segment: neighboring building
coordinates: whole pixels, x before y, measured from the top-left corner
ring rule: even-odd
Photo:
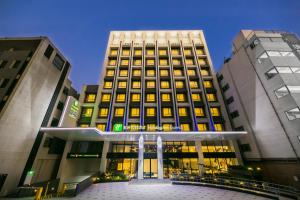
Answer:
[[[28,172],[30,171],[40,143],[43,137],[43,133],[39,131],[40,127],[48,125],[60,114],[54,110],[56,106],[61,107],[59,100],[65,84],[69,84],[67,79],[70,68],[70,64],[46,37],[35,37],[31,38],[1,38],[0,43],[0,140],[0,196],[6,195],[16,188],[18,184],[22,185]]]
[[[102,76],[99,85],[87,85],[83,89],[78,102],[81,106],[80,113],[76,122],[78,127],[68,119],[70,123],[63,123],[57,128],[45,127],[41,129],[50,137],[57,137],[67,141],[57,177],[64,183],[67,179],[92,173],[109,171],[123,173],[129,176],[141,179],[146,178],[169,178],[173,173],[206,174],[226,173],[230,165],[243,165],[235,138],[247,132],[232,130],[214,72],[203,32],[198,30],[184,31],[178,31],[111,31],[106,52]],[[73,116],[73,111],[66,110],[65,117]]]
[[[266,178],[274,182],[297,185],[300,177],[300,165],[299,161],[300,149],[300,112],[299,108],[300,104],[300,39],[295,35],[287,32],[242,30],[235,39],[233,43],[233,53],[231,58],[225,60],[223,67],[218,75],[218,79],[226,101],[228,111],[230,114],[232,125],[235,130],[245,130],[249,133],[240,140],[243,153],[243,157],[246,164],[262,166],[262,170]]]

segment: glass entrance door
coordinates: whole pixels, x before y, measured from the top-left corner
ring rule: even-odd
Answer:
[[[157,160],[158,159],[144,159],[144,178],[156,178],[158,177]]]

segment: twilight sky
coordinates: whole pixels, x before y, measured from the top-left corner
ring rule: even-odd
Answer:
[[[222,64],[224,57],[230,56],[231,48],[231,42],[240,29],[248,29],[286,30],[300,35],[300,0],[180,0],[106,0],[14,0],[0,0],[0,37],[25,36],[48,36],[72,64],[71,79],[75,88],[80,90],[83,84],[97,84],[99,79],[108,36],[110,30],[129,30],[190,29],[203,29],[206,38],[215,69],[218,70]]]

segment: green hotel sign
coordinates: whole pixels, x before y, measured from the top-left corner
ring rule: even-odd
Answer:
[[[114,124],[113,129],[114,132],[122,132],[123,130],[123,124]]]
[[[73,118],[77,119],[77,117],[79,109],[79,102],[76,100],[72,102],[69,113],[69,116]]]

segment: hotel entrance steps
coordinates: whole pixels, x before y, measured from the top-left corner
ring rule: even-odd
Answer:
[[[170,184],[171,186],[172,182],[168,179],[131,179],[133,180],[129,181],[129,184],[136,185],[149,185],[164,184]]]

